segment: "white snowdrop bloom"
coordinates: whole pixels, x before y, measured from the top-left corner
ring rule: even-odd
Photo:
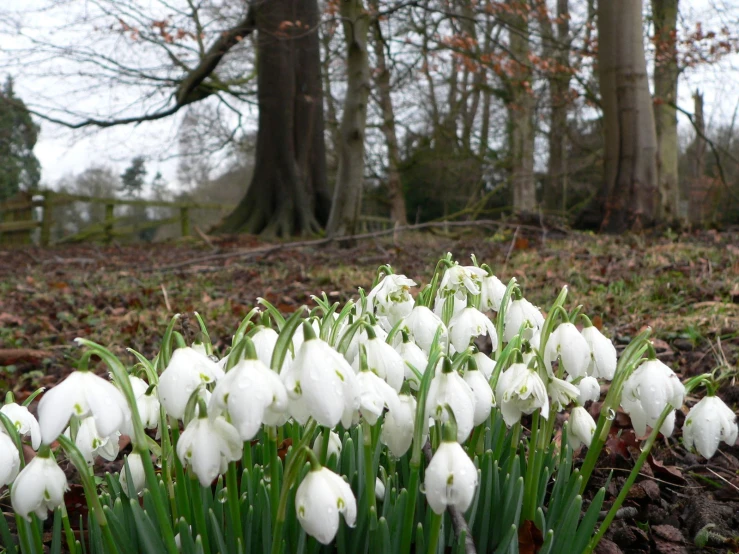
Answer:
[[[581,333],[590,347],[590,358],[588,366],[586,370],[587,375],[608,380],[612,380],[617,366],[617,352],[611,340],[606,337],[594,326],[584,327]]]
[[[119,451],[119,440],[121,432],[117,431],[107,436],[101,435],[97,429],[95,421],[93,417],[86,417],[80,420],[75,441],[77,447],[83,455],[88,465],[93,465],[95,456],[99,456],[111,462],[117,458]]]
[[[704,458],[710,458],[715,454],[720,441],[724,441],[727,445],[732,446],[736,443],[739,431],[735,414],[718,396],[707,396],[702,399],[691,409],[686,418],[683,428],[683,439],[687,449],[695,448]]]
[[[200,387],[214,382],[222,377],[224,373],[217,363],[205,356],[190,348],[178,348],[172,354],[170,361],[165,370],[161,374],[157,388],[160,402],[169,416],[179,419],[184,417],[187,404],[194,391]]]
[[[385,497],[386,490],[385,485],[379,477],[376,477],[375,488],[375,496],[377,501],[383,501]]]
[[[142,459],[140,453],[134,452],[127,456],[127,462],[131,477],[131,483],[137,495],[141,495],[145,487],[145,472]],[[126,469],[126,465],[124,464],[121,470],[119,480],[124,493],[128,491],[128,482],[129,478]]]
[[[367,297],[367,302],[369,309],[375,308],[377,318],[385,318],[388,322],[390,328],[412,311],[414,304],[414,300],[410,293],[410,288],[416,286],[415,282],[404,275],[399,275],[391,274],[384,277],[370,292]]]
[[[34,513],[42,520],[46,519],[48,515],[47,510],[54,510],[62,505],[64,501],[64,494],[68,487],[66,476],[51,457],[38,455],[32,459],[18,475],[13,484],[11,492],[11,501],[14,511],[23,518],[30,519],[29,514]]]
[[[467,349],[471,340],[482,335],[488,335],[492,342],[492,347],[494,351],[497,347],[497,335],[496,330],[491,320],[484,314],[475,308],[471,307],[466,307],[453,317],[450,321],[449,326],[450,340],[457,352],[461,352]]]
[[[139,414],[143,424],[148,429],[155,429],[158,427],[160,415],[160,403],[157,396],[153,392],[150,394],[146,394],[150,387],[144,380],[134,376],[129,376],[130,383],[135,397]]]
[[[546,387],[544,383],[536,370],[530,369],[523,363],[514,363],[500,375],[495,393],[498,404],[507,426],[510,427],[521,419],[522,414],[531,414],[537,409],[541,410],[541,417],[548,418],[549,406],[549,400]]]
[[[101,436],[110,436],[115,432],[127,428],[130,424],[130,410],[123,394],[110,382],[88,371],[75,371],[63,381],[44,394],[38,406],[38,416],[43,444],[50,444],[60,435],[72,416],[83,418],[90,415],[94,418],[97,429]]]
[[[541,328],[544,322],[544,318],[540,310],[524,298],[513,300],[506,310],[503,338],[505,342],[509,342],[518,334],[521,327],[525,322],[530,326],[524,333],[524,338],[531,338],[534,334],[536,330]]]
[[[305,339],[304,334],[304,330],[303,325],[299,325],[295,331],[292,338],[293,347],[293,351],[297,352],[303,343]],[[313,319],[309,322],[316,336],[320,336],[320,325],[319,320]]]
[[[482,268],[474,266],[462,266],[455,263],[453,266],[447,268],[443,276],[439,286],[439,291],[444,292],[448,291],[461,292],[461,296],[466,299],[467,292],[474,295],[480,294],[480,289],[483,278],[487,277],[487,272]]]
[[[405,379],[409,382],[409,386],[414,390],[418,390],[421,383],[409,366],[413,366],[422,376],[428,364],[428,357],[420,347],[415,343],[409,340],[405,340],[407,333],[402,342],[395,349],[404,361],[404,373]]]
[[[675,409],[682,406],[685,390],[680,380],[671,369],[662,362],[656,359],[644,361],[629,377],[624,384],[621,400],[621,405],[625,412],[629,414],[635,431],[638,436],[643,436],[646,432],[647,425],[653,427],[662,412],[668,405]],[[674,411],[664,423],[660,430],[664,436],[671,436],[674,424]]]
[[[547,390],[551,399],[551,403],[557,412],[560,412],[574,400],[578,398],[580,392],[578,387],[567,381],[554,377],[549,380],[547,387]]]
[[[278,374],[258,359],[244,359],[237,364],[217,382],[209,403],[209,412],[213,415],[220,415],[227,410],[231,422],[237,429],[242,441],[250,441],[256,436],[262,425],[282,425],[288,420],[288,397],[286,389]]]
[[[198,478],[202,486],[209,486],[218,476],[226,471],[228,462],[241,460],[243,443],[236,428],[220,416],[212,417],[204,416],[192,419],[183,432],[177,444],[177,454],[184,467],[188,465]]]
[[[540,351],[541,330],[537,329],[530,338],[523,340],[522,357],[523,363],[527,365],[536,357],[536,353]]]
[[[585,376],[590,360],[590,346],[574,324],[566,322],[560,324],[551,334],[545,348],[544,359],[549,372],[553,363],[558,357],[566,372],[574,378]]]
[[[448,331],[441,319],[428,308],[424,306],[415,306],[409,316],[404,319],[404,328],[416,343],[427,355],[430,353],[437,330],[441,327],[440,341],[442,346],[442,351],[445,352],[448,341]]]
[[[592,417],[586,409],[580,406],[576,406],[572,410],[570,414],[568,432],[568,441],[573,450],[583,444],[589,447],[596,428],[596,423]]]
[[[578,401],[583,406],[588,400],[595,401],[599,400],[600,396],[600,385],[595,377],[587,376],[580,380],[577,386],[579,390]]]
[[[391,454],[396,458],[400,458],[407,452],[411,445],[414,432],[414,424],[417,402],[413,396],[402,394],[398,398],[399,400],[397,408],[387,413],[382,426],[381,436],[381,440],[388,448]]]
[[[34,416],[29,412],[28,408],[14,402],[0,406],[0,411],[10,419],[20,436],[30,436],[33,449],[37,451],[41,443],[41,434],[38,422]],[[0,434],[6,433],[5,427],[0,423]]]
[[[472,370],[468,369],[463,376],[464,380],[470,387],[476,399],[474,412],[473,425],[476,426],[481,424],[487,420],[494,404],[494,397],[492,389],[488,381],[482,372],[476,369]]]
[[[427,501],[432,509],[437,514],[443,514],[448,506],[454,506],[460,513],[464,513],[470,506],[475,495],[478,479],[478,474],[474,464],[461,446],[456,442],[443,441],[434,454],[425,471],[425,492]]]
[[[0,488],[13,482],[17,475],[20,468],[20,457],[18,449],[11,438],[6,434],[0,432]]]
[[[271,368],[271,361],[276,344],[279,337],[278,333],[272,329],[267,327],[263,327],[250,337],[255,349],[257,357],[267,368]],[[282,371],[291,363],[291,355],[289,349],[281,367]]]
[[[436,295],[434,303],[434,314],[441,319],[443,318],[443,313],[445,304],[447,301],[454,302],[452,309],[452,317],[467,307],[467,297],[463,293],[442,295],[441,291]]]
[[[327,452],[327,459],[333,455],[339,458],[343,447],[341,439],[337,433],[330,431]],[[323,449],[323,433],[319,433],[314,442],[312,449],[316,456],[320,456]]]
[[[488,381],[491,377],[495,369],[496,363],[491,357],[484,353],[480,352],[477,352],[471,356],[476,364],[478,369],[485,377]]]
[[[397,411],[399,405],[398,394],[393,388],[381,378],[371,371],[360,371],[357,377],[357,382],[359,394],[359,411],[362,417],[371,425],[375,425],[378,419],[382,414],[385,407],[392,411]]]
[[[366,344],[369,339],[367,330],[362,327],[354,333],[344,356],[349,363],[353,363],[357,360],[360,346]],[[376,324],[371,326],[376,337],[383,342],[387,339],[387,332],[378,324]]]
[[[339,525],[339,514],[342,514],[346,523],[350,527],[355,527],[357,510],[356,501],[350,486],[342,477],[324,467],[319,469],[309,471],[297,489],[295,497],[295,504],[297,517],[301,525],[307,534],[314,537],[322,544],[329,544],[337,534]]]
[[[368,369],[387,382],[396,392],[400,392],[405,375],[406,368],[404,360],[394,348],[378,337],[368,339],[364,345],[366,350],[366,356]],[[356,357],[355,363],[359,363],[359,357]]]
[[[457,425],[457,441],[461,443],[465,441],[474,427],[474,420],[476,404],[476,397],[469,385],[460,375],[448,366],[446,371],[439,372],[432,380],[429,388],[426,405],[426,413],[437,421],[446,422],[449,418],[447,409],[452,409]]]
[[[352,414],[359,408],[359,400],[355,372],[345,359],[325,342],[317,338],[312,338],[304,341],[297,353],[293,362],[287,370],[279,375],[285,385],[290,399],[288,409],[291,415],[301,424],[306,424],[308,417],[313,417],[319,425],[334,428],[343,418],[348,427],[351,423]]]
[[[481,294],[480,303],[481,309],[486,310],[500,311],[501,304],[507,288],[505,284],[500,281],[495,275],[487,275],[482,279],[481,286]]]

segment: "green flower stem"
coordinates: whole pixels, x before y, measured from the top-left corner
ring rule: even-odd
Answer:
[[[531,433],[529,441],[528,456],[525,483],[525,487],[522,516],[524,520],[533,521],[536,515],[539,477],[539,458],[543,457],[543,453],[538,446],[538,442],[540,422],[540,410],[536,410],[532,416]]]
[[[15,516],[16,526],[18,532],[20,545],[19,543],[21,553],[32,553],[36,552],[35,541],[32,541],[29,523],[26,519],[16,514]]]
[[[17,429],[13,423],[7,415],[1,412],[0,413],[0,422],[5,429],[8,435],[13,441],[19,454],[20,466],[21,469],[25,467],[25,459],[23,451],[23,447],[21,439]]]
[[[365,493],[370,521],[370,537],[374,534],[371,532],[377,530],[377,512],[375,490],[375,475],[373,459],[373,442],[372,437],[373,435],[371,426],[365,421],[362,422],[363,432],[364,469],[365,483]],[[372,539],[369,544],[373,544]]]
[[[500,356],[503,349],[503,342],[505,319],[510,299],[517,285],[515,277],[509,281],[506,290],[501,301],[500,309],[497,314],[495,324],[497,336],[497,344],[495,356],[496,361],[500,361]]]
[[[210,543],[208,535],[205,517],[205,512],[202,499],[202,487],[197,477],[193,475],[190,481],[190,489],[192,502],[194,521],[197,532],[202,538],[203,550],[205,554],[210,554]]]
[[[41,553],[44,552],[42,534],[40,526],[40,522],[38,516],[32,513],[30,523],[31,533],[31,537],[37,552]]]
[[[598,531],[591,540],[583,554],[588,554],[594,550],[610,525],[627,496],[639,473],[641,468],[647,459],[655,441],[660,432],[661,427],[668,416],[675,408],[668,403],[655,424],[646,442],[642,448],[641,453],[620,492],[602,523]]]
[[[438,548],[438,544],[440,533],[443,516],[443,514],[437,514],[432,511],[431,519],[430,524],[430,533],[428,545],[427,550],[428,554],[436,554]]]
[[[233,527],[233,531],[236,535],[236,539],[244,539],[240,509],[238,481],[237,476],[237,468],[235,462],[230,462],[228,468],[226,477],[229,509],[230,510]]]
[[[277,435],[275,427],[267,426],[266,428],[268,437],[267,446],[269,457],[270,481],[270,504],[272,515],[272,521],[276,520],[280,494],[279,471],[278,465],[279,461],[278,454]]]
[[[69,458],[78,470],[88,505],[91,510],[100,529],[106,546],[106,551],[110,554],[116,554],[118,550],[115,539],[113,537],[101,504],[94,481],[89,468],[82,454],[76,446],[69,438],[62,434],[57,439],[69,457]],[[42,455],[43,449],[39,454]]]
[[[70,523],[65,503],[60,506],[62,518],[62,523],[64,531],[68,549],[71,554],[77,554],[76,541],[75,536]]]
[[[320,456],[320,461],[321,465],[326,466],[328,459],[328,455],[329,445],[331,430],[329,427],[324,427],[322,431],[322,440]]]

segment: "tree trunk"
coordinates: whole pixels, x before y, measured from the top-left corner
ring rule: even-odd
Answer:
[[[598,51],[599,75],[605,137],[604,180],[601,192],[602,215],[601,228],[609,232],[619,232],[654,225],[657,203],[657,142],[642,36],[642,0],[621,0],[617,2],[598,2],[598,23],[599,45]]]
[[[320,18],[317,0],[272,0],[256,5],[258,88],[259,118],[256,151],[256,162],[252,180],[245,196],[230,215],[226,217],[217,230],[221,232],[246,232],[271,236],[285,236],[317,233],[328,220],[330,200],[327,190],[319,40],[317,28]]]
[[[327,231],[330,236],[344,236],[356,234],[359,220],[364,179],[365,130],[370,79],[367,46],[367,36],[369,24],[369,16],[363,5],[363,0],[341,0],[340,10],[347,48],[347,85],[340,131],[341,138],[337,179]]]
[[[706,149],[704,113],[703,96],[700,91],[696,90],[693,96],[694,104],[693,124],[695,128],[696,135],[692,146],[691,169],[690,178],[687,182],[687,192],[686,196],[689,200],[689,218],[692,223],[703,223],[707,212],[707,184],[708,180],[705,175],[705,155]]]
[[[676,28],[678,12],[678,0],[651,0],[655,31],[654,41],[656,46],[654,76],[654,111],[658,149],[658,183],[660,195],[659,218],[664,221],[671,222],[686,218],[687,214],[681,209],[681,197],[678,178],[678,138],[676,109],[678,76],[676,37]]]
[[[407,218],[405,201],[398,166],[400,158],[395,122],[395,117],[391,94],[390,74],[385,57],[385,42],[382,36],[380,22],[376,21],[373,26],[374,42],[374,51],[376,62],[376,75],[375,80],[382,118],[382,131],[386,141],[388,157],[387,182],[391,213],[391,219],[395,225],[407,225]],[[378,0],[370,0],[374,11],[378,11]]]
[[[551,22],[547,19],[543,26],[545,36],[551,40],[545,41],[549,51],[548,57],[554,61],[556,66],[549,80],[549,87],[551,110],[551,117],[548,141],[549,146],[548,177],[544,191],[544,204],[548,210],[565,212],[567,208],[567,165],[566,160],[567,146],[567,121],[569,106],[568,96],[570,83],[569,60],[569,48],[570,40],[568,0],[557,0],[557,31],[555,40]]]
[[[533,115],[534,109],[534,100],[531,89],[532,76],[529,64],[529,43],[528,8],[527,4],[518,0],[511,0],[512,11],[509,20],[509,49],[513,59],[513,74],[509,82],[510,100],[508,105],[509,133],[509,155],[511,167],[511,181],[513,193],[513,210],[522,215],[533,214],[537,208],[534,174],[534,141],[535,135]]]

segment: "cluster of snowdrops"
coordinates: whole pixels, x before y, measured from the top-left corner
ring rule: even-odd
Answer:
[[[135,363],[129,368],[103,346],[78,338],[85,349],[75,372],[40,397],[37,420],[27,409],[35,395],[19,406],[9,394],[0,412],[0,487],[8,485],[18,531],[13,537],[2,517],[0,535],[8,552],[42,552],[41,521],[54,511],[53,548],[79,552],[311,552],[329,543],[339,552],[357,552],[376,540],[384,551],[403,552],[476,546],[481,551],[513,551],[521,524],[528,519],[544,534],[544,552],[591,551],[613,518],[659,432],[670,437],[686,391],[704,385],[708,394],[689,411],[683,430],[683,444],[711,458],[722,440],[733,445],[737,439],[736,415],[715,394],[717,381],[709,374],[684,383],[656,357],[645,330],[619,356],[612,342],[577,308],[566,310],[566,286],[544,314],[524,298],[514,278],[506,285],[485,265],[459,265],[448,255],[439,261],[429,283],[419,291],[414,281],[381,265],[370,292],[342,306],[314,296],[315,309],[301,308],[287,319],[265,300],[242,321],[227,352],[215,353],[203,321],[197,339],[189,346],[171,321],[153,361],[131,350]],[[636,435],[646,438],[634,471],[597,530],[597,518],[605,493],[602,489],[582,516],[582,496],[619,406],[630,416]],[[87,539],[75,533],[63,501],[69,484],[60,461],[76,464],[90,510]],[[119,474],[95,478],[95,459],[118,459],[121,434],[131,437],[132,446]],[[87,370],[93,356],[106,362],[113,381]],[[573,469],[571,452],[583,445],[589,448],[581,467]],[[585,407],[588,401],[602,402],[597,422]],[[23,440],[38,452],[24,464]],[[564,430],[554,426],[559,412],[567,412]],[[601,384],[612,381],[602,400]]]

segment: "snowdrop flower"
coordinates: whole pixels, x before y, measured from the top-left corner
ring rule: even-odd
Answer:
[[[272,370],[259,359],[244,359],[237,364],[221,379],[217,382],[209,403],[209,410],[212,415],[221,415],[225,410],[229,414],[231,423],[238,429],[241,441],[250,441],[255,437],[263,424],[270,426],[285,424],[288,417],[288,400],[287,391],[278,374]]]
[[[337,433],[330,431],[327,452],[327,459],[334,455],[339,459],[343,447],[341,439]],[[314,442],[312,449],[316,456],[320,456],[323,449],[323,433],[319,433]]]
[[[414,397],[402,393],[398,398],[398,405],[393,411],[389,411],[386,415],[382,427],[381,436],[381,440],[388,448],[391,454],[396,458],[400,458],[407,452],[411,445],[414,432],[414,422],[417,403]]]
[[[646,425],[653,427],[662,412],[668,405],[675,409],[682,406],[685,389],[682,383],[672,370],[661,361],[655,359],[645,361],[629,376],[624,385],[621,401],[621,405],[625,412],[629,414],[635,431],[638,436],[643,436],[646,432]],[[674,412],[672,412],[665,421],[659,432],[666,436],[670,436],[674,426]]]
[[[145,428],[150,429],[155,429],[158,427],[160,414],[160,404],[156,395],[152,393],[146,394],[150,387],[144,380],[134,376],[129,376],[130,381],[136,401],[140,417]]]
[[[536,353],[540,351],[541,329],[536,329],[531,337],[522,341],[522,357],[523,363],[527,365],[536,357]]]
[[[384,501],[386,489],[384,484],[380,478],[376,476],[375,490],[375,494],[376,500],[380,501]]]
[[[482,372],[478,370],[472,359],[470,359],[468,368],[464,375],[464,380],[468,385],[476,398],[474,412],[473,425],[476,426],[481,424],[487,420],[491,412],[494,401],[494,397],[492,389],[488,381]]]
[[[590,360],[590,346],[574,324],[566,322],[560,324],[551,334],[545,348],[544,358],[547,368],[551,372],[552,362],[559,358],[567,373],[574,378],[585,376]]]
[[[600,385],[595,377],[587,376],[580,380],[577,386],[579,390],[578,401],[580,405],[584,405],[588,400],[597,401],[600,397]]]
[[[47,510],[54,510],[62,505],[64,500],[64,494],[68,487],[66,476],[56,463],[48,454],[44,456],[40,454],[32,459],[18,475],[13,484],[11,492],[11,501],[14,511],[23,518],[30,519],[29,514],[33,512],[42,520],[47,519]]]
[[[487,277],[487,272],[482,268],[474,266],[462,266],[455,263],[453,266],[447,268],[443,276],[439,287],[439,291],[444,292],[450,291],[455,293],[461,292],[460,296],[466,299],[467,293],[477,296],[481,292],[480,288],[483,278]]]
[[[88,465],[93,465],[94,459],[98,455],[109,461],[115,460],[119,452],[119,442],[120,432],[116,431],[107,436],[100,434],[97,428],[93,417],[85,417],[80,422],[75,441],[77,447],[83,455]]]
[[[683,439],[687,449],[694,447],[705,458],[710,458],[715,454],[720,441],[724,441],[727,445],[732,446],[736,443],[739,432],[734,412],[717,396],[707,396],[702,399],[691,409],[686,418],[683,428]]]
[[[401,331],[403,341],[395,349],[404,361],[404,373],[405,379],[409,382],[409,386],[414,390],[418,390],[420,386],[420,380],[412,370],[410,366],[413,366],[422,376],[428,364],[428,357],[418,345],[410,340],[406,331]]]
[[[378,419],[382,414],[385,407],[390,411],[397,411],[399,404],[397,392],[381,378],[371,371],[360,371],[357,377],[357,382],[359,394],[359,410],[362,417],[371,425],[375,425]]]
[[[473,462],[457,442],[444,440],[434,454],[425,471],[425,480],[426,498],[433,511],[437,514],[443,514],[449,505],[456,507],[461,514],[469,508],[475,495],[478,479],[478,474]]]
[[[507,288],[505,284],[500,281],[495,275],[487,275],[482,279],[481,286],[481,292],[480,303],[481,309],[486,310],[500,311],[502,300]]]
[[[308,417],[313,417],[319,425],[331,428],[335,427],[341,419],[350,426],[352,416],[359,407],[359,402],[355,372],[345,359],[325,342],[313,336],[305,340],[297,352],[294,360],[288,369],[279,375],[286,387],[290,401],[288,408],[292,416],[301,424],[306,424]],[[311,334],[308,330],[306,335]]]
[[[539,309],[524,298],[520,298],[511,302],[506,311],[504,329],[504,341],[508,342],[519,333],[521,327],[525,322],[530,326],[524,333],[524,338],[531,338],[536,330],[540,328],[544,322],[544,318]]]
[[[0,406],[0,411],[9,418],[15,427],[20,436],[31,436],[31,444],[35,451],[38,449],[41,443],[41,434],[38,422],[34,416],[29,412],[28,408],[14,402]],[[3,425],[0,423],[0,434],[7,432]]]
[[[134,452],[127,456],[127,462],[131,477],[131,483],[137,495],[141,495],[145,486],[145,472],[142,459],[140,453]],[[124,492],[128,492],[128,474],[125,463],[119,477],[121,486]]]
[[[355,332],[351,340],[344,356],[349,363],[354,363],[357,359],[360,346],[367,343],[369,336],[367,331],[365,328],[361,328]],[[370,326],[375,336],[383,342],[387,339],[387,332],[378,324],[374,324]]]
[[[426,405],[426,414],[438,421],[444,422],[449,420],[447,410],[451,409],[456,420],[457,436],[457,441],[461,443],[465,441],[474,427],[476,397],[469,385],[458,373],[452,370],[448,358],[444,358],[443,370],[434,376],[429,387]]]
[[[399,321],[413,310],[414,300],[410,293],[410,287],[416,286],[415,282],[404,275],[399,275],[391,274],[384,277],[381,282],[371,290],[367,297],[367,304],[370,310],[374,307],[378,318],[386,318],[391,328]]]
[[[370,337],[363,346],[366,350],[366,357],[368,369],[384,380],[398,393],[401,389],[405,375],[406,368],[404,360],[401,356],[393,347],[374,335],[373,331],[369,330]],[[359,355],[355,360],[356,369],[359,369]]]
[[[556,411],[560,412],[574,400],[577,399],[580,393],[578,387],[564,380],[554,377],[549,382],[547,386],[547,390],[551,398],[551,402]]]
[[[442,294],[441,289],[435,298],[434,305],[434,314],[441,319],[443,319],[444,306],[447,301],[454,302],[452,309],[452,317],[457,314],[467,306],[467,300],[464,293],[456,294],[446,293],[448,294]]]
[[[573,450],[583,444],[590,447],[591,443],[596,427],[595,421],[585,408],[577,406],[572,409],[570,416],[568,431],[568,441]]]
[[[549,405],[549,400],[546,387],[537,371],[529,368],[524,363],[514,363],[500,375],[496,390],[496,396],[504,419],[508,427],[519,421],[522,414],[531,414],[537,409],[541,410],[541,416],[548,419]]]
[[[477,352],[470,357],[475,361],[478,369],[485,377],[488,381],[491,377],[494,370],[495,370],[496,362],[493,360],[488,355],[481,352]]]
[[[158,391],[160,402],[169,416],[179,419],[184,417],[187,404],[194,391],[198,388],[213,382],[222,377],[224,373],[217,363],[189,347],[175,349],[167,367],[162,373],[159,380]]]
[[[13,482],[17,475],[20,468],[20,456],[15,444],[11,438],[6,434],[0,432],[0,488]]]
[[[44,394],[38,406],[38,414],[42,440],[44,444],[51,444],[61,433],[73,415],[82,418],[90,415],[94,418],[97,429],[101,436],[109,436],[119,430],[124,429],[130,424],[130,410],[123,394],[110,382],[88,371],[75,371],[63,381]]]
[[[337,534],[339,525],[339,513],[343,514],[344,520],[349,527],[355,527],[357,511],[356,501],[350,486],[338,475],[324,467],[317,469],[311,469],[298,487],[295,497],[295,502],[297,517],[301,525],[307,534],[314,537],[322,544],[329,544]]]
[[[474,307],[466,307],[450,319],[449,330],[451,343],[457,352],[461,352],[467,349],[472,339],[482,335],[488,335],[492,342],[492,348],[497,349],[497,335],[495,327],[489,318]]]
[[[428,355],[431,350],[436,332],[441,326],[442,330],[440,337],[440,341],[442,346],[442,351],[446,351],[446,346],[448,342],[448,331],[441,319],[428,308],[424,306],[415,306],[409,316],[404,319],[404,328],[423,351]]]
[[[292,338],[293,347],[293,351],[296,352],[300,349],[300,347],[306,339],[304,333],[304,326],[300,324],[297,328]],[[315,335],[320,337],[320,324],[317,319],[313,318],[310,323],[313,333],[311,336]],[[357,337],[355,333],[355,340]],[[269,366],[271,364],[265,364]]]
[[[279,337],[278,333],[272,329],[264,326],[250,337],[255,347],[257,357],[267,368],[271,368],[271,361],[276,344]],[[281,369],[284,370],[291,361],[291,355],[289,350],[286,355]]]
[[[177,445],[177,455],[184,466],[190,466],[202,486],[210,486],[217,476],[225,472],[229,462],[241,459],[243,443],[236,428],[220,416],[209,418],[206,414],[191,420],[183,432]],[[205,411],[202,405],[201,412]]]
[[[617,353],[615,348],[610,339],[606,338],[595,326],[586,326],[581,332],[590,348],[590,358],[588,366],[586,370],[587,375],[608,380],[612,380],[617,366]]]

